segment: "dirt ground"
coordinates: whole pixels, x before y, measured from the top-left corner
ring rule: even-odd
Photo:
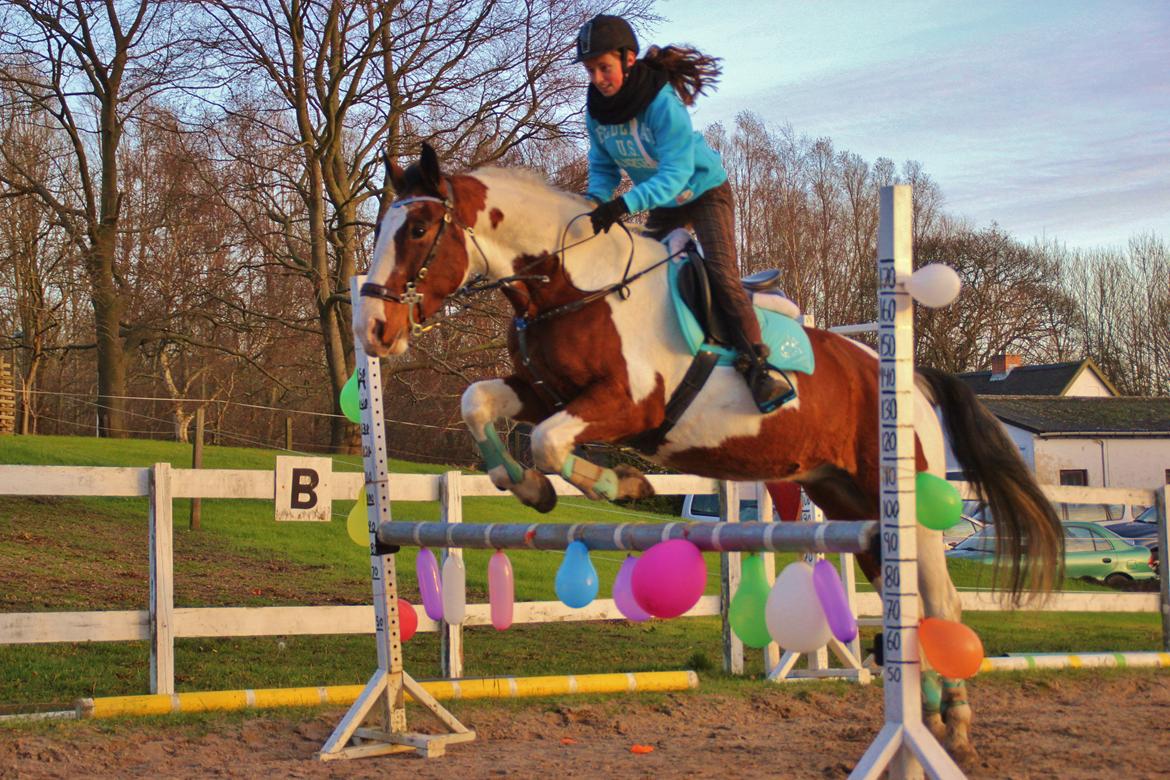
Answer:
[[[451,710],[479,734],[474,743],[451,746],[446,756],[426,761],[411,754],[320,764],[314,756],[344,712],[337,708],[297,714],[270,712],[193,722],[73,722],[31,727],[0,726],[0,778],[132,778],[136,777],[325,778],[633,777],[740,777],[837,778],[846,776],[880,727],[881,688],[810,684],[783,687],[762,685],[748,697],[703,692],[500,704],[488,702],[453,703]],[[1170,673],[1154,671],[996,676],[973,681],[974,737],[981,759],[968,773],[974,778],[1158,778],[1170,775]],[[412,708],[413,729],[431,722]],[[651,752],[633,753],[635,744],[653,747]]]

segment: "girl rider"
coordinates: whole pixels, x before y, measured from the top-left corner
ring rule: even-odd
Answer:
[[[598,15],[582,27],[577,38],[577,58],[589,73],[586,122],[590,139],[588,195],[600,204],[589,214],[594,232],[607,231],[626,214],[649,210],[646,231],[659,239],[677,227],[691,226],[699,240],[714,295],[741,357],[735,365],[745,375],[755,404],[763,411],[772,411],[790,387],[768,367],[759,324],[739,278],[734,231],[734,201],[721,160],[693,127],[687,109],[707,86],[713,85],[720,72],[717,60],[686,47],[651,48],[644,59],[636,59],[640,46],[630,25],[619,16]],[[612,198],[624,170],[635,186],[624,195]]]

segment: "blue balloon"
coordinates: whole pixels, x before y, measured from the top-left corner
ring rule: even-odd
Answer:
[[[599,586],[599,578],[589,556],[589,550],[582,541],[574,541],[567,547],[564,559],[558,570],[555,580],[555,590],[558,597],[563,603],[572,608],[582,608],[591,603],[598,594]]]

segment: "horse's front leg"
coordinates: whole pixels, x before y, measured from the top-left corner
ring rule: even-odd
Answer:
[[[596,385],[583,392],[562,410],[540,423],[533,431],[532,446],[536,467],[545,472],[559,474],[593,500],[644,498],[654,495],[653,488],[640,471],[630,466],[620,465],[613,469],[600,466],[574,454],[573,449],[582,442],[612,442],[646,429],[645,417],[630,403],[615,404],[614,399],[621,391],[606,385]]]
[[[461,404],[462,416],[484,460],[488,475],[497,488],[513,492],[521,502],[542,512],[550,512],[556,503],[556,493],[547,477],[534,469],[526,469],[518,463],[504,445],[495,428],[495,420],[502,418],[533,421],[540,419],[547,407],[523,380],[513,377],[504,379],[491,379],[471,384],[463,394]]]

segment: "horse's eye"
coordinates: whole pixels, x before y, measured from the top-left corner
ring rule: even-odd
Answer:
[[[410,234],[413,239],[421,239],[427,233],[427,226],[422,223],[414,223],[410,229]]]

